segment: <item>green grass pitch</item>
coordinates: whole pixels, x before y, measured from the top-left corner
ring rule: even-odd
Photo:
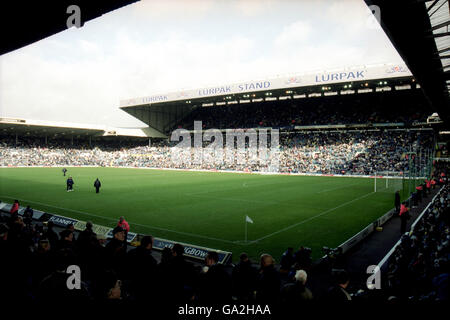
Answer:
[[[74,192],[66,192],[66,183],[60,168],[0,168],[0,200],[11,202],[17,198],[23,206],[29,205],[37,209],[103,225],[113,227],[120,216],[124,215],[131,226],[131,231],[187,243],[233,252],[233,261],[237,260],[240,252],[247,252],[254,260],[265,252],[272,254],[277,261],[288,246],[296,248],[302,245],[313,248],[313,259],[322,256],[322,246],[336,247],[391,209],[394,203],[394,189],[389,188],[381,192],[374,192],[374,180],[365,178],[295,176],[156,170],[117,168],[79,168],[69,167],[67,174],[74,178]],[[245,218],[247,214],[255,223],[248,225],[248,241],[245,242]],[[96,177],[102,181],[101,193],[96,194],[93,184]]]

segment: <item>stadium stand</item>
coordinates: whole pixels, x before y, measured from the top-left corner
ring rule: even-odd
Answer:
[[[202,119],[204,129],[215,128],[219,129],[236,128],[279,127],[314,125],[358,124],[373,123],[403,123],[410,124],[414,122],[425,122],[427,114],[420,108],[425,103],[423,96],[414,90],[409,90],[405,93],[397,92],[374,93],[346,96],[345,95],[306,99],[256,103],[239,105],[232,105],[225,108],[221,106],[198,108],[186,117],[181,123],[177,124],[174,128],[184,128],[189,130],[193,129],[194,120]]]
[[[448,184],[443,189],[441,193],[432,203],[416,226],[413,231],[403,236],[400,243],[396,248],[394,253],[389,260],[387,282],[388,287],[387,292],[391,298],[406,300],[421,301],[443,301],[448,300],[449,273],[449,242],[450,238],[449,209],[449,204],[450,198]]]
[[[366,175],[384,171],[393,171],[400,172],[408,170],[408,160],[405,153],[412,151],[427,153],[432,149],[433,136],[432,131],[394,130],[355,130],[351,131],[321,131],[317,132],[301,131],[285,134],[280,137],[280,172],[285,173],[349,174],[356,175]],[[175,143],[162,141],[154,144],[150,147],[142,142],[130,142],[118,145],[102,142],[90,147],[85,143],[78,143],[69,147],[62,141],[52,141],[46,144],[39,139],[23,138],[18,143],[13,139],[6,139],[0,140],[0,166],[67,166],[74,165],[121,166],[163,168],[202,169],[249,171],[264,171],[268,168],[260,163],[250,163],[247,152],[244,163],[222,161],[220,164],[216,157],[210,156],[206,153],[201,164],[188,163],[196,150],[192,147],[187,154],[177,153],[177,162],[172,157]],[[180,155],[185,155],[185,159],[179,160]],[[228,147],[224,146],[223,150],[225,155]]]

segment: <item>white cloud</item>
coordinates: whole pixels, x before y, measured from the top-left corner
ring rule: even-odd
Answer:
[[[310,24],[304,21],[297,21],[284,27],[283,31],[276,37],[275,41],[275,45],[280,47],[284,47],[297,46],[302,44],[308,39],[312,32],[312,28]]]
[[[119,109],[119,100],[179,90],[224,84],[304,71],[368,63],[401,61],[384,34],[371,29],[369,39],[366,31],[354,27],[360,26],[364,19],[361,15],[365,8],[359,3],[352,7],[343,3],[348,1],[327,1],[309,2],[302,9],[322,10],[319,20],[308,17],[301,20],[296,13],[302,5],[287,1],[280,3],[272,1],[177,1],[143,1],[90,22],[78,30],[68,30],[29,46],[0,57],[0,112],[5,116],[126,126],[142,124]],[[223,20],[218,21],[217,10],[220,6]],[[285,13],[281,16],[274,15],[274,9]],[[202,25],[195,25],[201,16]],[[173,17],[174,23],[166,18]]]
[[[214,5],[216,1],[212,0],[166,0],[162,1],[150,0],[142,0],[130,6],[130,16],[139,19],[145,19],[164,20],[170,17],[175,20],[180,19],[192,19],[201,17],[207,14]]]
[[[257,16],[261,14],[266,12],[274,7],[277,1],[269,0],[229,0],[232,4],[234,9],[240,14],[251,17]]]

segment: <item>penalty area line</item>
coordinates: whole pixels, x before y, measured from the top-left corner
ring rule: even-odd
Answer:
[[[133,225],[151,229],[183,235],[188,236],[209,240],[233,244],[235,244],[234,241],[217,238],[205,236],[200,235],[186,232],[172,230],[164,228],[141,224],[128,221],[130,225]],[[100,218],[106,220],[117,222],[117,219],[113,219],[108,217],[97,215],[90,213],[82,211],[61,207],[35,201],[8,196],[3,195],[2,197],[10,199],[19,200],[25,202],[41,205],[46,207],[59,209],[73,212],[88,216]]]

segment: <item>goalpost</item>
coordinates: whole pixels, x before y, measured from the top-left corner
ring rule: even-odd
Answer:
[[[374,178],[374,192],[385,192],[394,193],[397,191],[401,191],[404,189],[404,185],[405,177],[404,172],[383,171],[375,173]]]

